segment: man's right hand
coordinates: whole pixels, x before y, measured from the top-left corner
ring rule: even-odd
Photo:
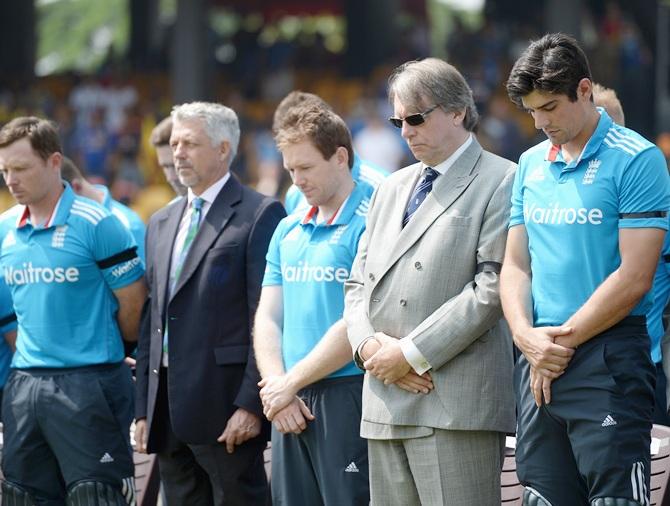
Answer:
[[[145,417],[136,421],[135,426],[135,431],[134,436],[136,444],[136,451],[139,453],[147,454],[147,423]]]
[[[525,332],[514,334],[514,341],[531,365],[539,372],[548,378],[555,379],[561,375],[566,368],[576,350],[559,345],[554,342],[555,338],[561,336],[569,335],[573,330],[569,327],[549,327],[540,327],[528,328]]]
[[[315,419],[310,410],[300,398],[296,396],[294,400],[287,406],[276,413],[272,421],[276,429],[283,434],[288,434],[290,433],[299,434],[307,428],[307,421],[311,421]]]

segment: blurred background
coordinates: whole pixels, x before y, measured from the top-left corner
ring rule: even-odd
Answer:
[[[432,56],[442,57],[460,69],[472,86],[482,118],[477,133],[483,146],[512,160],[539,138],[528,115],[514,108],[504,93],[504,83],[513,62],[530,41],[549,31],[562,31],[577,36],[589,56],[595,81],[617,91],[625,112],[627,125],[655,141],[670,155],[670,64],[670,0],[271,0],[0,0],[0,125],[17,115],[33,114],[53,118],[59,125],[65,152],[95,181],[109,185],[114,197],[134,208],[144,219],[173,197],[157,164],[148,136],[155,124],[169,114],[172,104],[195,100],[224,102],[239,114],[242,131],[241,147],[232,168],[243,181],[267,194],[282,197],[289,183],[269,130],[275,105],[292,89],[318,93],[348,122],[360,157],[392,171],[413,160],[398,132],[385,121],[392,112],[386,100],[386,80],[394,67],[408,60]],[[0,188],[0,210],[12,206],[12,198]]]

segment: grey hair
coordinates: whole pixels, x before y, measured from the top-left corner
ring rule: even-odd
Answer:
[[[426,58],[426,59],[408,62],[396,68],[389,79],[389,100],[392,105],[396,96],[405,108],[410,107],[415,108],[417,112],[422,112],[421,108],[437,105],[447,112],[465,111],[463,125],[466,130],[473,131],[477,124],[479,117],[474,100],[472,91],[462,74],[453,66],[439,58]]]
[[[237,152],[240,138],[240,130],[239,121],[236,113],[231,109],[223,105],[217,103],[203,102],[192,102],[179,105],[173,107],[171,114],[173,121],[196,119],[202,120],[205,126],[205,131],[210,139],[214,147],[219,146],[224,140],[230,143],[231,155],[229,163],[233,160]]]

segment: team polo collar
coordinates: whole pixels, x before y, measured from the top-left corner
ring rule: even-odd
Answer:
[[[579,157],[569,165],[574,166],[578,165],[582,160],[590,158],[597,153],[601,146],[613,123],[612,119],[602,107],[596,107],[601,116],[594,132],[589,140],[588,140]],[[545,160],[552,162],[561,162],[566,163],[562,155],[562,150],[561,146],[549,143],[549,147],[545,156]]]
[[[357,209],[364,195],[362,189],[358,183],[354,182],[354,187],[352,191],[342,204],[340,206],[337,212],[329,219],[325,222],[322,222],[321,225],[328,226],[333,226],[347,224],[349,223],[354,213]],[[302,225],[307,225],[314,222],[315,217],[318,212],[318,206],[311,206],[308,210],[301,222]]]
[[[112,207],[112,202],[111,195],[107,187],[103,185],[99,184],[94,184],[95,189],[103,193],[103,199],[101,205],[110,211]]]
[[[75,198],[75,194],[70,185],[65,181],[63,180],[64,190],[55,206],[50,218],[44,227],[45,229],[54,226],[60,226],[65,224],[69,215],[69,213]],[[34,226],[30,221],[30,212],[28,206],[24,206],[23,212],[19,214],[19,218],[16,224],[17,229],[21,228],[29,224],[34,227]]]

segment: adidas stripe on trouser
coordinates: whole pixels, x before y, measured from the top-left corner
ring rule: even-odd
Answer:
[[[28,490],[38,499],[64,500],[67,489],[80,482],[100,482],[118,486],[118,490],[125,496],[132,497],[131,489],[134,469],[129,439],[129,428],[133,417],[134,387],[129,367],[122,363],[87,367],[62,369],[13,370],[5,387],[2,407],[4,427],[4,445],[2,455],[2,469],[6,479]]]
[[[517,399],[518,423],[516,454],[518,475],[522,483],[536,490],[554,506],[569,506],[585,504],[598,497],[626,498],[644,505],[648,504],[651,428],[654,399],[655,369],[650,357],[648,337],[644,317],[628,317],[620,323],[579,347],[564,374],[552,383],[551,404],[537,408],[529,388],[529,365],[522,355],[515,367],[515,387]]]

